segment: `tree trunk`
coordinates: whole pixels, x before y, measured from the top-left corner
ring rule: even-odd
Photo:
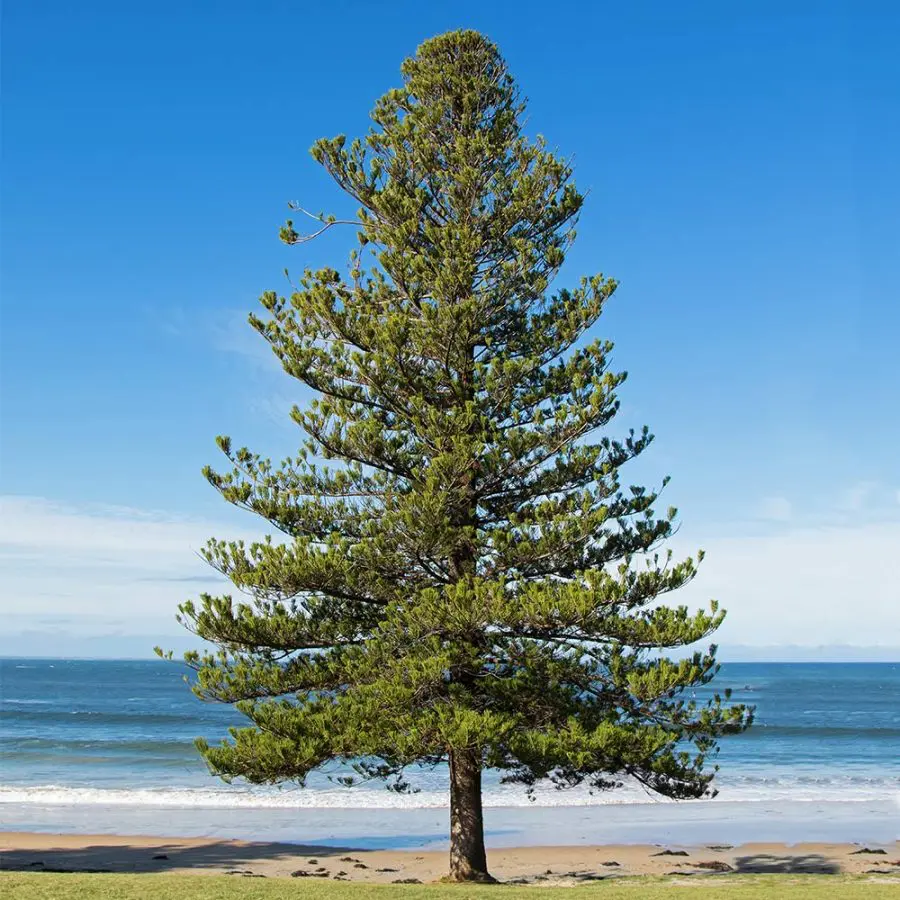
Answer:
[[[450,754],[450,869],[447,881],[458,882],[470,881],[483,882],[494,882],[493,878],[488,874],[485,850],[481,785],[482,777],[480,756],[470,750],[453,750]]]

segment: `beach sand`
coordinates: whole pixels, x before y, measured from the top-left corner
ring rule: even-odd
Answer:
[[[425,883],[438,880],[447,869],[447,851],[360,850],[345,848],[193,838],[189,839],[131,836],[0,833],[0,868],[8,870],[52,871],[183,872],[274,877],[313,877],[387,883],[413,879]],[[882,845],[810,843],[800,844],[751,843],[739,846],[713,845],[692,847],[640,845],[505,848],[488,851],[491,874],[502,881],[544,884],[569,884],[630,875],[687,875],[766,872],[840,874],[876,873],[900,877],[900,842]]]

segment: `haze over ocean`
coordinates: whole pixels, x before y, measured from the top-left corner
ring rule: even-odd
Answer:
[[[286,840],[349,840],[357,846],[428,846],[439,844],[448,794],[444,770],[413,772],[411,780],[420,792],[401,796],[374,784],[346,790],[322,775],[311,777],[308,789],[226,785],[208,774],[192,743],[197,735],[216,740],[244,719],[229,707],[201,703],[187,690],[182,665],[157,661],[5,659],[0,662],[0,816],[6,829],[49,831],[204,834]],[[782,828],[788,840],[894,840],[900,831],[900,663],[725,663],[715,689],[733,688],[736,699],[757,705],[757,724],[747,733],[722,740],[718,799],[677,804],[653,799],[635,785],[593,797],[584,790],[560,791],[542,786],[531,803],[520,786],[500,785],[496,775],[486,777],[489,841],[496,845],[545,843],[548,815],[556,825],[556,842],[646,841],[774,839]]]

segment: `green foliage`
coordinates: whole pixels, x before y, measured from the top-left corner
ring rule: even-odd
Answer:
[[[709,794],[718,736],[747,727],[751,712],[717,696],[699,703],[690,694],[716,675],[715,649],[674,662],[650,650],[671,650],[703,640],[719,626],[724,613],[659,605],[658,599],[691,581],[698,560],[675,561],[654,551],[672,532],[676,510],[656,515],[659,490],[623,486],[619,473],[653,438],[647,430],[617,440],[607,435],[625,374],[610,369],[611,342],[588,337],[617,285],[602,274],[581,279],[573,289],[549,289],[573,240],[581,201],[568,164],[522,133],[523,103],[496,47],[475,32],[455,32],[428,41],[402,66],[403,85],[377,101],[366,138],[319,140],[311,154],[358,207],[359,245],[344,276],[335,269],[306,270],[288,298],[269,291],[260,298],[266,315],[249,318],[290,375],[317,392],[310,406],[291,413],[307,437],[297,456],[277,464],[219,438],[229,468],[204,474],[228,502],[265,518],[283,538],[251,544],[213,540],[204,554],[248,599],[206,596],[181,607],[181,621],[221,652],[189,655],[201,698],[237,704],[251,722],[218,747],[199,744],[214,774],[257,782],[303,781],[310,771],[333,759],[353,762],[360,776],[386,778],[403,790],[403,769],[413,762],[438,763],[460,749],[526,786],[548,777],[563,787],[585,782],[604,789],[626,774],[672,798]],[[306,239],[289,220],[280,235],[289,245]],[[340,223],[332,217],[315,216],[322,231]]]

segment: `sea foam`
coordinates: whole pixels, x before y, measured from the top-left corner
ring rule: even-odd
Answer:
[[[0,785],[0,803],[57,806],[81,805],[222,808],[438,809],[448,807],[448,796],[446,790],[427,790],[406,794],[369,788],[314,789],[239,787],[202,788],[186,787],[130,789],[45,785],[25,786]],[[796,780],[776,779],[721,785],[718,799],[687,802],[694,803],[802,801],[869,802],[895,796],[900,806],[900,781],[896,779],[847,778],[839,780],[819,779]],[[637,785],[627,785],[615,791],[592,793],[583,788],[559,791],[550,786],[538,787],[531,799],[521,787],[499,786],[484,791],[484,806],[489,808],[572,807],[637,804],[670,804],[676,801],[648,793]]]

